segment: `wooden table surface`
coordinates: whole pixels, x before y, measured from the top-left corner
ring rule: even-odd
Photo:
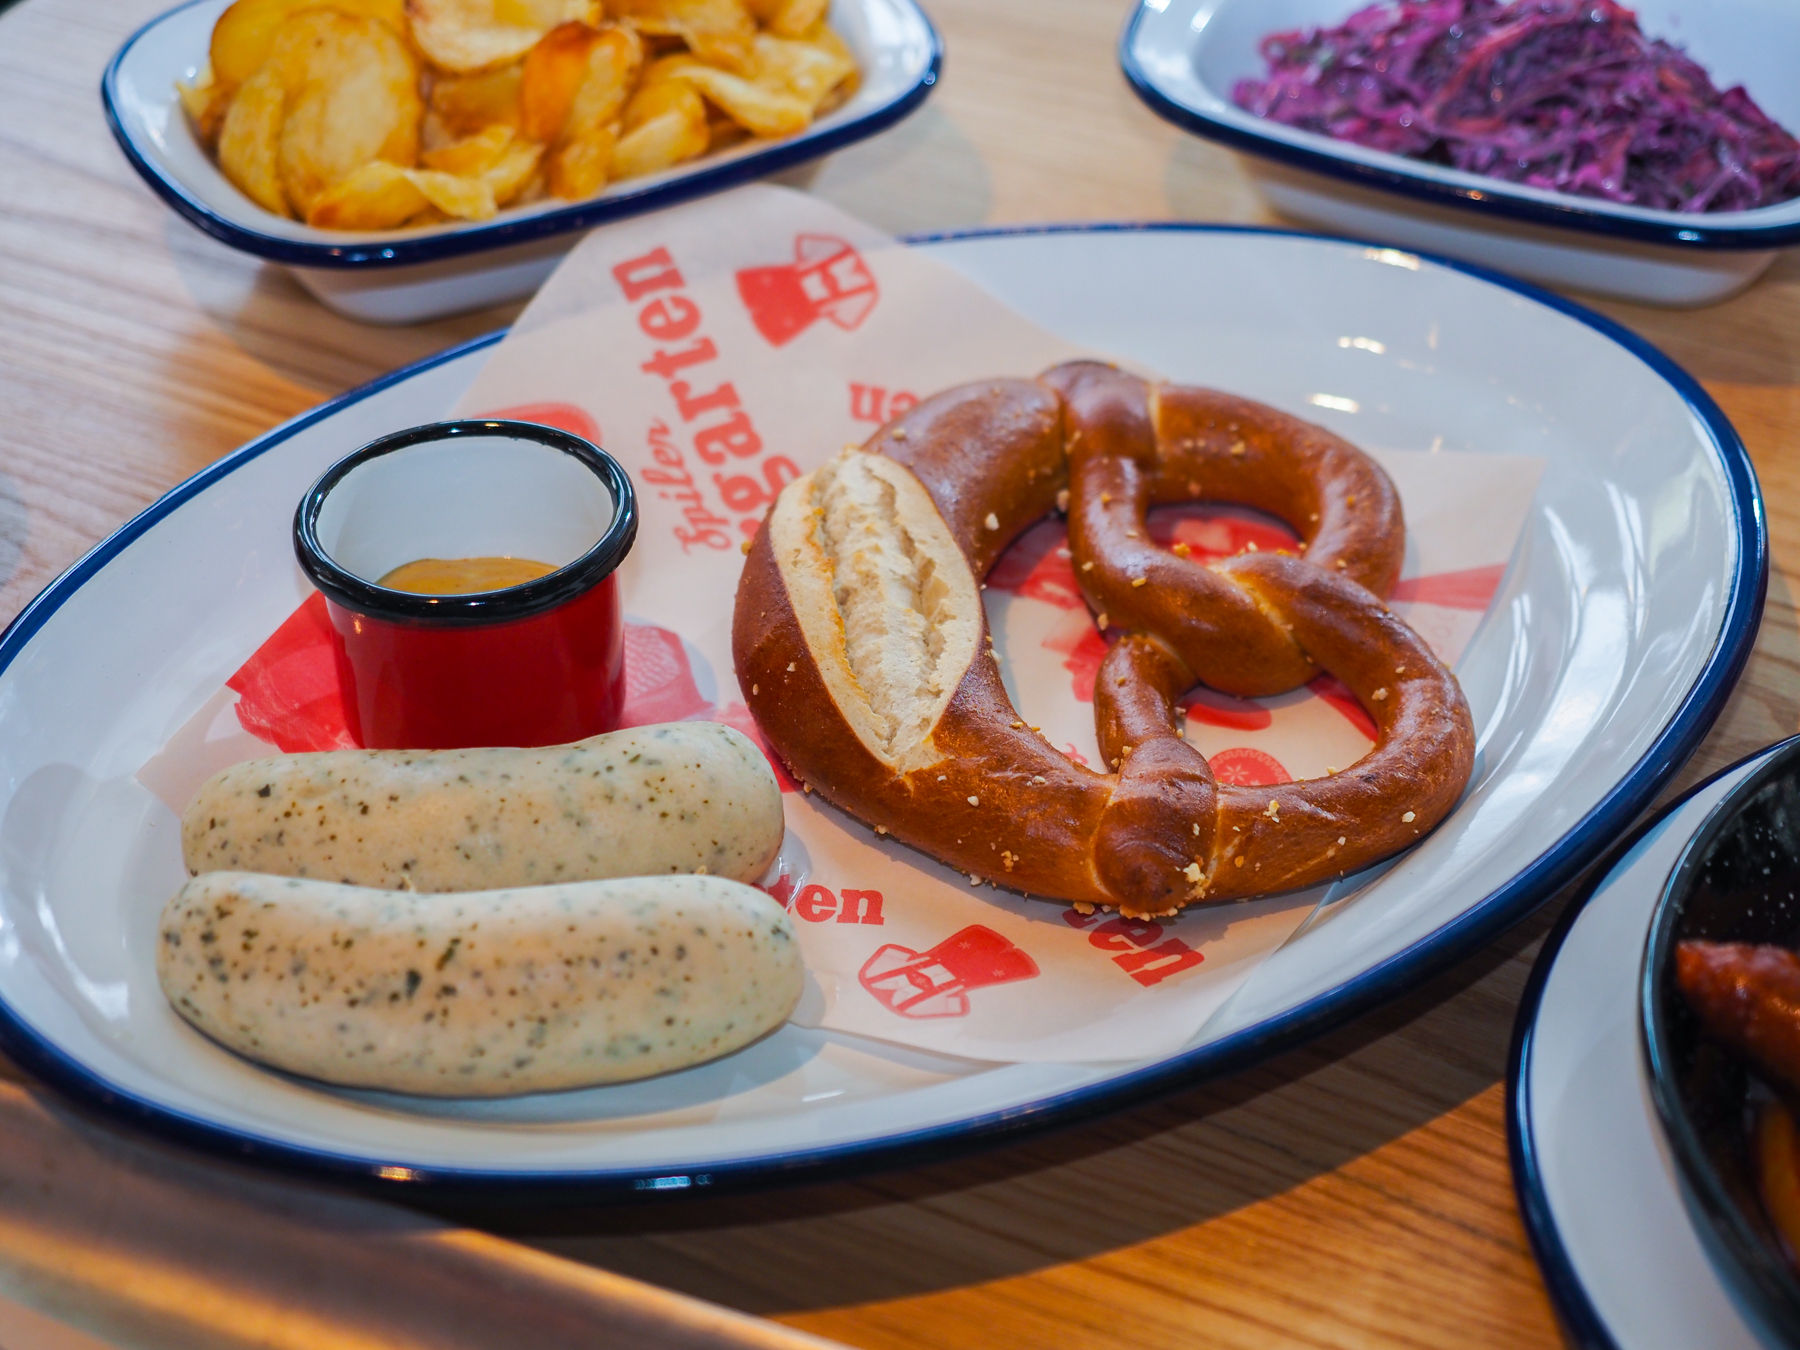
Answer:
[[[1529,1346],[1556,1344],[1555,1323],[1516,1216],[1504,1147],[1503,1066],[1517,998],[1554,906],[1481,955],[1403,1001],[1255,1070],[1125,1114],[976,1157],[853,1182],[659,1208],[499,1226],[541,1248],[866,1347]],[[127,34],[170,0],[25,0],[0,17],[0,619],[9,616],[91,544],[169,487],[273,424],[382,372],[509,321],[507,308],[404,329],[362,327],[320,309],[284,274],[213,243],[178,220],[136,179],[105,130],[96,89],[105,60]],[[1079,219],[1271,220],[1232,154],[1181,134],[1143,109],[1115,69],[1120,0],[929,0],[948,47],[945,76],[925,108],[897,129],[792,178],[889,230]],[[1745,296],[1695,314],[1598,303],[1698,375],[1749,443],[1767,496],[1775,562],[1765,620],[1748,673],[1681,784],[1800,728],[1799,652],[1787,563],[1800,563],[1800,486],[1787,445],[1800,431],[1800,256],[1786,257]]]

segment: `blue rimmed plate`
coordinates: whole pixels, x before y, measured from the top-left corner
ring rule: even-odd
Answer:
[[[277,216],[256,205],[225,178],[194,136],[176,94],[176,81],[192,79],[205,60],[212,27],[229,0],[191,0],[148,23],[124,43],[107,67],[100,88],[109,126],[129,161],[157,195],[192,224],[234,248],[287,266],[322,302],[352,317],[375,322],[411,322],[525,296],[537,287],[585,229],[715,192],[794,166],[873,135],[915,111],[937,82],[943,51],[939,35],[914,0],[832,0],[828,20],[857,58],[861,83],[852,97],[797,136],[775,141],[750,141],[659,174],[613,184],[593,199],[572,203],[551,199],[503,211],[488,222],[452,222],[418,229],[371,232],[326,231]]]
[[[1800,200],[1745,212],[1698,214],[1656,211],[1505,182],[1307,132],[1256,117],[1230,100],[1236,81],[1266,74],[1258,43],[1272,32],[1339,24],[1369,0],[1139,0],[1121,36],[1118,59],[1133,88],[1155,112],[1184,129],[1248,153],[1247,165],[1275,209],[1308,223],[1448,254],[1553,284],[1654,303],[1691,305],[1715,302],[1750,284],[1773,261],[1775,250],[1800,242]],[[1790,77],[1788,54],[1800,40],[1800,11],[1777,0],[1646,0],[1632,6],[1646,34],[1673,39],[1705,66],[1720,89],[1742,82],[1769,115],[1791,129],[1800,126],[1800,89]]]
[[[1655,1107],[1640,1032],[1640,993],[1646,939],[1673,868],[1718,804],[1778,753],[1776,746],[1722,772],[1672,805],[1622,843],[1562,917],[1541,951],[1521,1004],[1509,1068],[1509,1138],[1515,1186],[1528,1236],[1565,1331],[1581,1350],[1755,1350],[1769,1343],[1716,1267],[1684,1195],[1681,1174]]]
[[[1754,638],[1767,576],[1764,525],[1756,482],[1737,436],[1697,384],[1643,341],[1582,308],[1484,273],[1385,248],[1253,229],[1113,226],[961,235],[916,241],[1052,331],[1189,381],[1210,383],[1289,409],[1376,448],[1526,453],[1549,458],[1514,564],[1458,669],[1481,729],[1477,776],[1452,819],[1352,899],[1319,912],[1178,1054],[1148,1061],[1005,1065],[958,1060],[791,1026],[730,1059],[645,1083],[512,1101],[427,1103],[320,1089],[259,1070],[197,1037],[161,1000],[152,959],[157,913],[181,878],[176,819],[133,776],[294,606],[305,590],[286,544],[294,501],[343,449],[446,413],[498,339],[484,339],[372,383],[267,434],[170,493],[47,588],[0,641],[0,1045],[19,1062],[76,1098],[187,1144],[343,1177],[549,1192],[689,1189],[895,1162],[1062,1120],[1247,1064],[1414,986],[1529,912],[1607,848],[1689,754],[1725,700]]]

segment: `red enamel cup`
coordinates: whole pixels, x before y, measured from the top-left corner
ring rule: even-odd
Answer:
[[[326,597],[352,731],[368,748],[417,749],[560,744],[616,728],[624,699],[623,628],[615,573],[635,539],[639,514],[628,475],[607,453],[574,434],[534,423],[484,420],[430,424],[380,438],[331,466],[308,491],[295,514],[294,547],[302,570]],[[464,594],[421,594],[384,587],[378,579],[410,561],[478,557],[526,558],[553,566],[548,574],[515,586]]]

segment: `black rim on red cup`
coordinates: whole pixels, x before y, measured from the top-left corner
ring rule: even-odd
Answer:
[[[368,749],[444,749],[483,745],[538,746],[580,739],[619,726],[624,700],[623,623],[615,572],[635,540],[639,515],[629,477],[609,455],[579,436],[545,425],[513,421],[473,420],[426,425],[383,437],[332,465],[301,499],[292,530],[300,568],[325,597],[350,731]],[[431,594],[391,588],[380,580],[410,562],[482,558],[531,560],[553,570],[521,584],[465,593]]]
[[[319,590],[345,608],[398,622],[445,624],[488,624],[538,615],[575,597],[615,570],[632,547],[638,528],[638,509],[629,476],[610,455],[580,436],[542,424],[484,418],[427,424],[381,437],[333,464],[308,490],[297,509],[293,529],[294,550],[302,570]],[[321,541],[321,518],[336,489],[373,462],[421,447],[461,440],[466,444],[485,439],[527,442],[561,452],[597,479],[611,499],[612,520],[592,545],[545,576],[505,589],[458,595],[429,595],[390,589],[370,580],[424,554],[396,558],[385,566],[367,564],[358,556],[354,571]],[[353,523],[326,519],[325,533],[330,536]],[[456,494],[456,484],[444,484],[447,499]],[[479,548],[470,545],[460,556],[475,556]]]

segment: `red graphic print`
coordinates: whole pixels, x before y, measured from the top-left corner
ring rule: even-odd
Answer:
[[[794,896],[796,888],[795,878],[787,871],[785,862],[777,877],[767,885],[758,885],[758,889],[762,890],[784,908],[788,908]]]
[[[1071,675],[1071,693],[1076,700],[1083,703],[1092,703],[1095,679],[1110,645],[1109,638],[1096,629],[1084,613],[1064,623],[1043,640],[1044,648],[1063,656],[1062,665]]]
[[[684,644],[678,634],[656,626],[627,624],[624,631],[626,691],[620,722],[621,728],[682,720],[709,712],[712,704],[699,693]]]
[[[831,888],[818,884],[809,884],[799,891],[796,899],[789,881],[787,898],[775,897],[797,917],[809,923],[834,922],[880,926],[884,924],[883,895],[879,891],[867,889],[842,889],[834,893]]]
[[[1185,709],[1190,720],[1236,730],[1262,730],[1272,725],[1273,717],[1268,708],[1255,700],[1228,695],[1202,686],[1196,688],[1183,698],[1181,706]]]
[[[902,415],[921,401],[913,392],[901,390],[891,391],[881,386],[852,382],[849,384],[851,416],[857,420],[882,424]]]
[[[225,683],[240,696],[235,711],[242,729],[288,753],[359,747],[349,731],[335,645],[323,595],[315,592],[279,627]]]
[[[1502,581],[1506,568],[1505,563],[1491,566],[1402,580],[1398,582],[1390,599],[1394,601],[1425,603],[1446,607],[1480,612],[1486,610]]]
[[[1307,685],[1308,690],[1324,700],[1349,721],[1366,737],[1372,742],[1377,738],[1378,729],[1374,721],[1351,690],[1335,677],[1327,673],[1316,678]]]
[[[1166,549],[1185,543],[1191,559],[1202,564],[1249,551],[1298,551],[1299,539],[1281,521],[1246,509],[1198,504],[1187,504],[1161,508],[1151,513],[1148,522],[1151,539]]]
[[[1002,935],[978,924],[960,930],[924,953],[895,944],[884,945],[873,954],[858,973],[863,988],[897,1015],[917,1019],[966,1016],[970,1008],[968,993],[981,987],[1036,978],[1041,972],[1031,956]]]
[[[857,251],[847,241],[831,236],[802,233],[796,237],[794,264],[746,269],[736,273],[737,289],[757,329],[772,346],[781,347],[823,317],[845,331],[858,327],[879,300],[876,281]]]
[[[1236,747],[1223,750],[1207,757],[1215,777],[1219,783],[1240,786],[1267,786],[1293,781],[1284,766],[1272,756],[1263,751],[1247,747]]]
[[[800,786],[789,773],[780,758],[773,750],[746,705],[739,703],[732,703],[713,711],[712,720],[731,727],[746,735],[762,752],[767,760],[783,793],[798,791]]]
[[[528,422],[562,429],[598,445],[602,444],[602,431],[595,419],[579,406],[564,402],[538,402],[513,406],[482,414],[483,417]]]
[[[1091,912],[1084,914],[1071,907],[1061,915],[1069,926],[1089,932],[1090,945],[1109,954],[1115,965],[1142,986],[1151,987],[1174,975],[1202,964],[1205,956],[1178,938],[1163,939],[1163,925],[1151,920],[1120,917],[1108,919]]]
[[[334,640],[322,595],[316,593],[305,601],[226,682],[240,696],[235,710],[240,725],[252,735],[288,752],[358,748],[348,729]],[[799,789],[769,745],[746,707],[738,702],[717,709],[698,691],[689,657],[679,635],[654,625],[625,625],[626,696],[620,726],[629,727],[704,717],[740,730],[762,750],[784,793]]]
[[[1043,640],[1043,648],[1060,656],[1071,677],[1071,694],[1082,703],[1092,702],[1094,680],[1117,632],[1100,633],[1089,621],[1067,545],[1066,527],[1053,519],[1029,529],[998,559],[987,580],[988,588],[1043,602],[1072,613]],[[1164,549],[1186,544],[1189,558],[1201,564],[1251,551],[1299,550],[1299,539],[1280,522],[1244,508],[1197,503],[1158,508],[1148,519],[1150,537]],[[1504,564],[1399,581],[1391,599],[1476,611],[1486,610],[1506,571]],[[1199,686],[1181,700],[1191,721],[1249,732],[1271,726],[1272,713],[1261,701],[1230,696]],[[1377,726],[1350,690],[1335,678],[1325,674],[1307,686],[1373,742]],[[1258,754],[1265,763],[1235,763],[1228,771],[1253,776],[1221,779],[1252,785],[1291,781],[1278,762],[1260,752],[1233,750],[1225,755]]]
[[[1165,549],[1184,543],[1191,559],[1202,563],[1248,551],[1297,550],[1299,540],[1278,521],[1240,508],[1189,504],[1159,508],[1149,516],[1149,534]],[[989,588],[1040,601],[1071,612],[1087,609],[1068,550],[1066,528],[1060,520],[1042,522],[1020,537],[997,562],[986,581]],[[1071,692],[1079,702],[1091,703],[1094,679],[1116,633],[1101,634],[1091,623],[1068,621],[1044,639],[1044,647],[1060,656],[1071,677]],[[1204,694],[1197,696],[1207,703],[1199,715],[1203,721],[1214,721],[1212,713],[1268,723],[1268,711],[1246,701]],[[1234,720],[1218,724],[1254,730],[1249,720]]]
[[[986,580],[987,587],[1045,602],[1064,610],[1080,609],[1086,605],[1078,587],[1067,545],[1066,530],[1060,521],[1047,521],[1034,526],[1013,543],[992,568]]]

